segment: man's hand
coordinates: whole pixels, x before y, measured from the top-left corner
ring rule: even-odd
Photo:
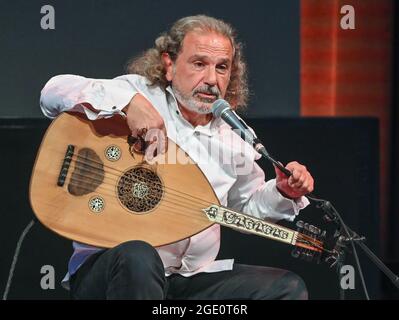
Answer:
[[[146,152],[146,160],[150,161],[153,159],[155,151],[165,153],[167,148],[166,128],[163,120],[161,116],[151,103],[140,94],[136,94],[127,106],[122,110],[126,113],[127,117],[126,121],[132,133],[132,137],[141,137],[148,143],[151,145],[147,150],[140,150]],[[154,143],[154,145],[150,144]]]
[[[289,178],[281,171],[275,166],[276,176],[276,184],[277,188],[282,195],[288,198],[295,199],[305,195],[313,191],[314,187],[314,180],[310,173],[308,172],[306,167],[302,165],[295,161],[294,161],[287,164],[286,168],[293,173]]]

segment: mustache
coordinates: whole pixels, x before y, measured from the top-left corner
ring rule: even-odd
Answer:
[[[198,93],[202,93],[217,96],[215,97],[219,97],[220,96],[220,92],[218,88],[215,86],[214,86],[205,85],[197,88],[193,91],[193,95],[194,95]]]

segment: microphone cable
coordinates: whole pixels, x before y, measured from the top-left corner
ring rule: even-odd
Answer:
[[[5,289],[4,291],[2,300],[7,300],[7,299],[11,285],[16,265],[19,255],[22,244],[26,236],[37,220],[35,216],[28,224],[23,231],[17,243],[12,262],[9,272],[8,278]]]

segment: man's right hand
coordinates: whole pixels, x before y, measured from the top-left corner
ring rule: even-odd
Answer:
[[[161,116],[149,101],[140,94],[136,94],[127,106],[122,110],[127,116],[126,120],[133,137],[142,137],[149,144],[156,143],[145,150],[146,154],[146,160],[151,161],[155,155],[155,150],[159,153],[165,153],[167,149],[167,137],[165,124]]]

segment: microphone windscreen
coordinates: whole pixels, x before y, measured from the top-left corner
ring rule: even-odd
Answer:
[[[222,99],[219,99],[215,101],[212,106],[212,112],[215,117],[218,118],[220,117],[222,112],[227,108],[231,108],[229,104],[226,100]]]

